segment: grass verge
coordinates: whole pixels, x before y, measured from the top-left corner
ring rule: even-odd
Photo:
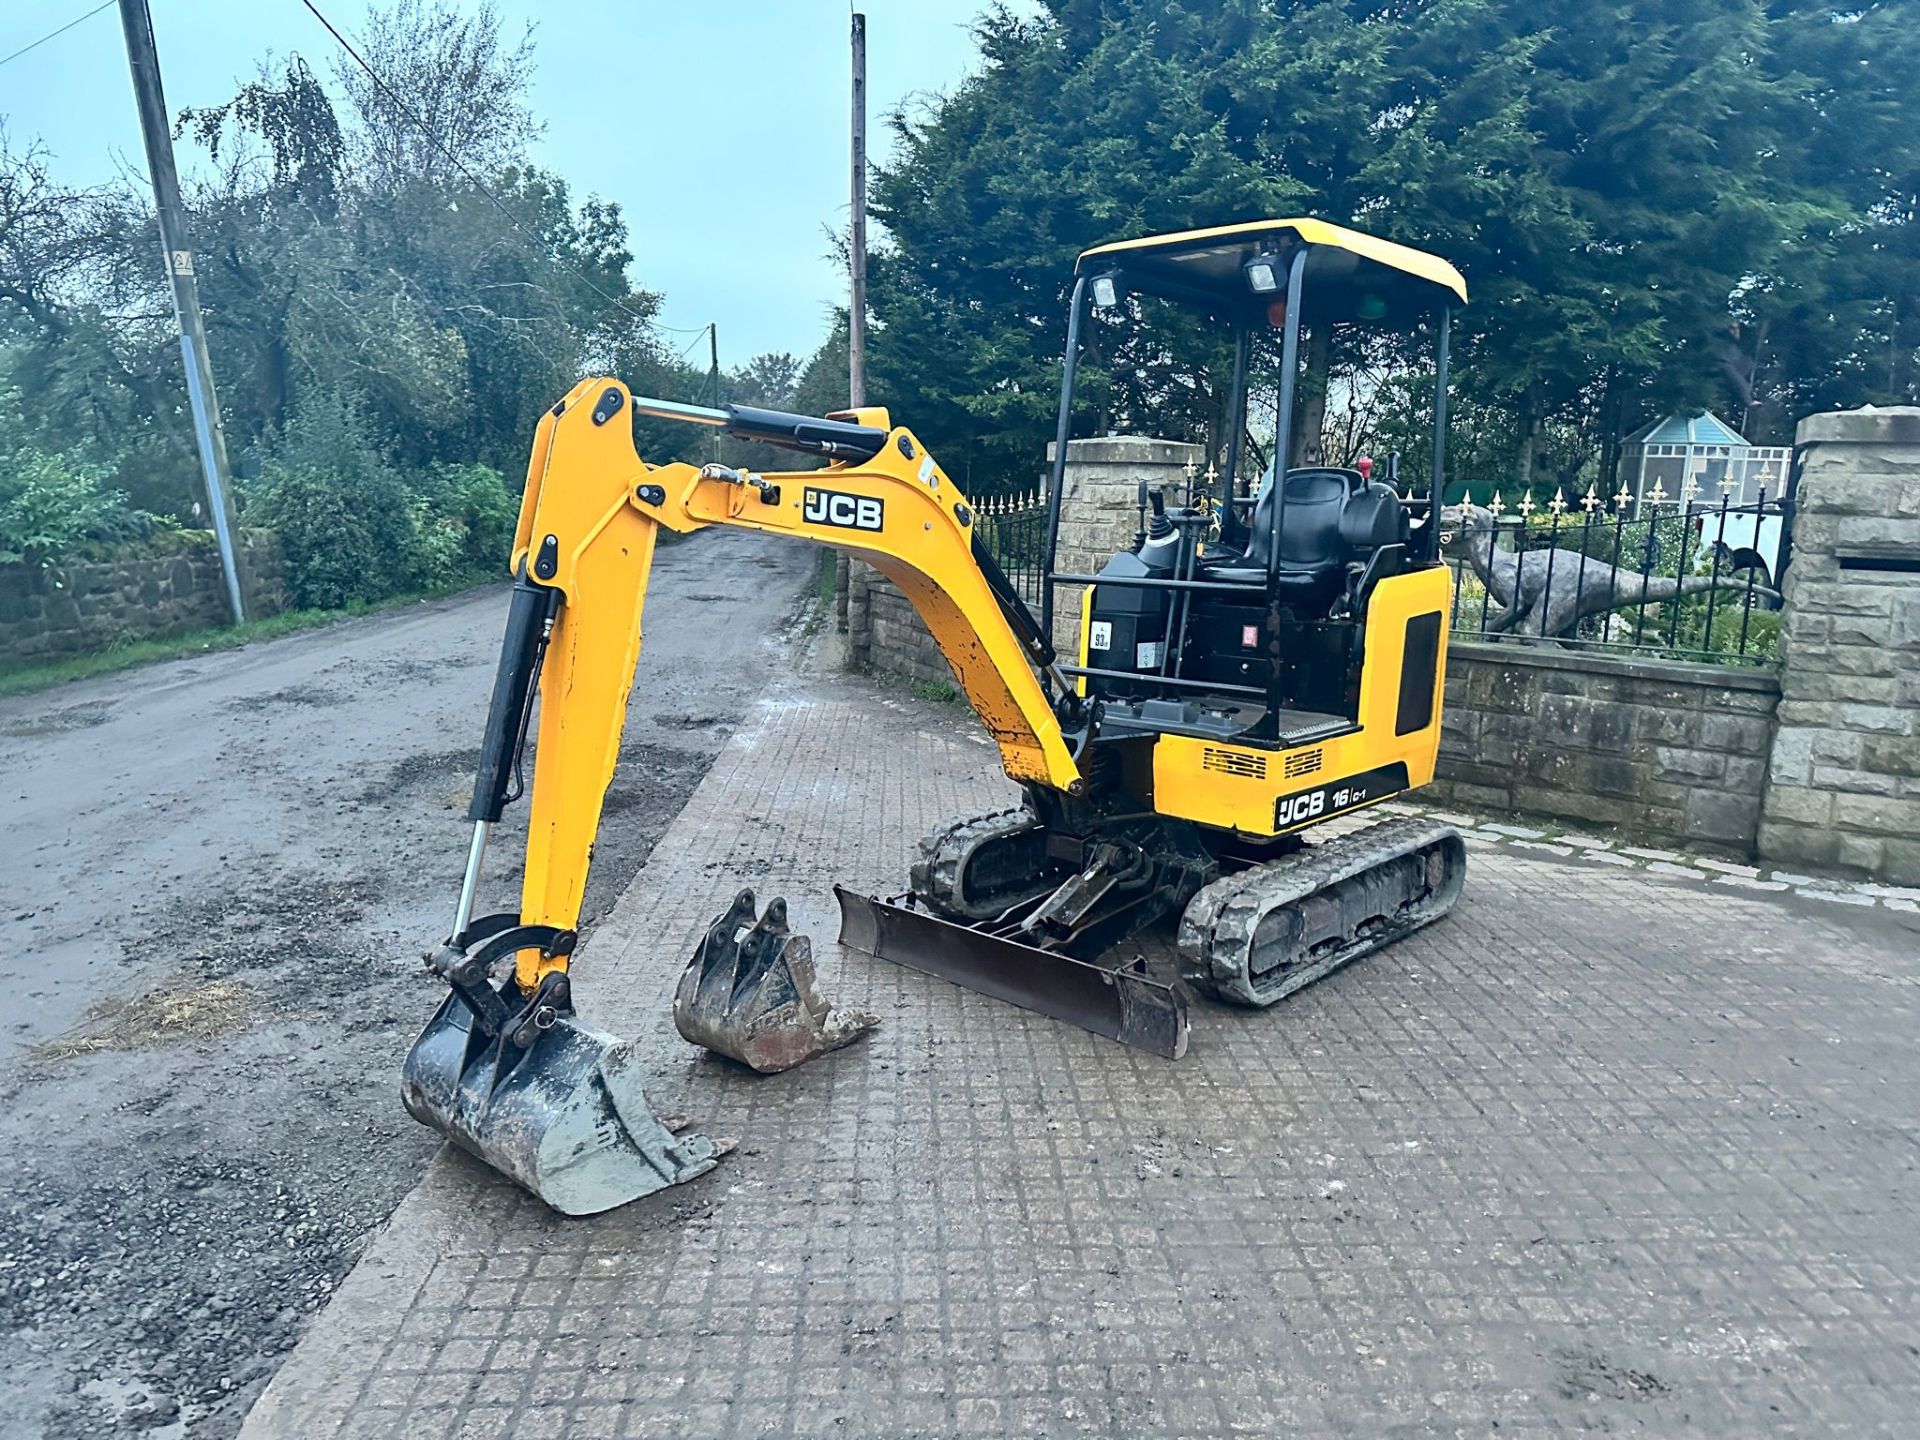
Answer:
[[[373,603],[356,602],[340,609],[289,611],[234,627],[194,631],[176,636],[130,641],[97,653],[40,664],[0,670],[0,697],[32,693],[74,680],[114,672],[159,661],[238,648],[342,620],[458,593],[500,578],[489,574],[468,577],[443,587],[391,597]]]
[[[915,679],[902,673],[882,668],[868,668],[860,672],[868,682],[880,688],[904,692],[919,700],[947,704],[966,701],[965,693],[957,686],[947,681]]]

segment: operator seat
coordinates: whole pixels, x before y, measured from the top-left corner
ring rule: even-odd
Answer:
[[[1306,608],[1326,610],[1343,586],[1347,564],[1364,559],[1381,546],[1407,542],[1410,522],[1397,494],[1389,485],[1368,482],[1357,470],[1331,467],[1301,467],[1285,473],[1286,503],[1274,579],[1281,596]],[[1238,583],[1264,583],[1273,536],[1275,488],[1271,467],[1258,489],[1244,553],[1210,569],[1209,578]]]

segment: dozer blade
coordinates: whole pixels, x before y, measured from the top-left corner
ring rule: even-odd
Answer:
[[[402,1097],[410,1114],[516,1181],[557,1211],[573,1216],[599,1213],[706,1173],[732,1145],[697,1134],[675,1136],[650,1109],[632,1045],[580,1025],[568,1015],[546,1011],[522,1027],[489,1038],[461,993],[450,994],[414,1044],[402,1070]]]
[[[711,925],[681,976],[672,1010],[682,1037],[764,1073],[778,1073],[847,1045],[878,1024],[878,1015],[831,1006],[818,992],[810,940],[788,931],[785,900],[776,897],[756,922],[753,892],[745,889]]]
[[[842,914],[841,943],[1038,1013],[1064,1020],[1100,1035],[1176,1060],[1185,1054],[1189,1037],[1186,997],[1181,986],[1157,981],[1133,966],[1096,963],[1000,937],[920,910],[835,887]]]

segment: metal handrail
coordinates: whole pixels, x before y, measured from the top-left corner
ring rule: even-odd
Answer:
[[[1069,665],[1060,665],[1060,670],[1070,676],[1120,680],[1151,686],[1174,686],[1216,693],[1239,694],[1266,700],[1268,695],[1267,689],[1222,682],[1199,680],[1141,672]]]
[[[1050,581],[1062,584],[1093,584],[1123,588],[1226,592],[1254,595],[1264,593],[1264,582],[1248,582],[1181,580],[1157,577],[1124,577],[1062,572],[1055,572],[1045,577]]]

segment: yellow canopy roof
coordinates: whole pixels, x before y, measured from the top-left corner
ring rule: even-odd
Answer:
[[[1379,288],[1401,292],[1439,288],[1464,303],[1468,297],[1464,279],[1453,265],[1427,252],[1309,217],[1257,221],[1145,237],[1101,245],[1080,254],[1076,274],[1118,265],[1126,271],[1130,284],[1152,291],[1156,278],[1193,292],[1245,293],[1240,271],[1247,259],[1291,238],[1311,246],[1305,280],[1310,294],[1332,288],[1349,291]],[[1442,297],[1431,294],[1427,304],[1437,303]]]

